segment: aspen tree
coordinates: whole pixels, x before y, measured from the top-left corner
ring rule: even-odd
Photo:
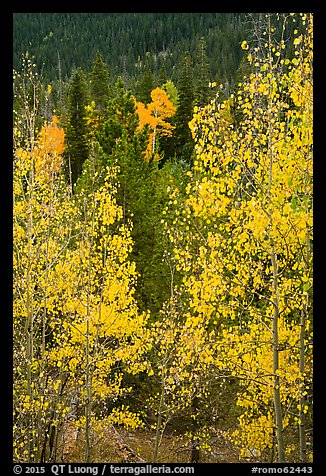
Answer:
[[[178,418],[187,419],[190,424],[183,423],[190,427],[185,439],[189,445],[189,452],[192,456],[194,447],[199,454],[200,449],[210,449],[205,446],[205,437],[203,429],[192,423],[199,417],[193,411],[195,407],[192,402],[198,400],[206,394],[207,376],[213,361],[213,350],[214,345],[210,345],[209,336],[205,337],[203,329],[198,327],[198,320],[193,324],[190,317],[183,318],[182,306],[175,297],[163,305],[162,314],[162,321],[155,323],[152,328],[152,358],[150,375],[155,379],[157,393],[149,400],[148,405],[154,412],[156,416],[156,422],[153,426],[155,433],[153,456],[153,462],[159,461],[159,450],[166,428]]]
[[[294,40],[295,53],[292,61],[284,56],[284,42],[273,40],[273,28],[268,14],[263,51],[249,49],[248,60],[254,69],[240,84],[237,93],[221,103],[217,99],[203,109],[195,108],[194,117],[190,124],[195,142],[196,157],[186,190],[187,198],[182,207],[177,189],[171,191],[171,204],[177,203],[175,225],[180,237],[174,237],[175,244],[174,255],[178,266],[184,275],[183,282],[187,290],[192,319],[202,318],[216,327],[215,371],[228,373],[241,383],[242,391],[238,393],[237,404],[242,411],[239,417],[239,429],[230,431],[230,436],[240,448],[242,457],[268,458],[276,444],[278,461],[293,460],[297,451],[304,460],[306,448],[303,416],[311,409],[307,401],[311,373],[311,305],[309,295],[311,283],[312,197],[312,136],[311,15],[300,15],[306,33]],[[294,444],[296,424],[298,429],[298,444]],[[188,245],[197,241],[198,251]],[[248,43],[244,41],[242,47],[248,49]],[[294,416],[299,408],[299,417]]]
[[[14,132],[14,321],[14,458],[18,461],[56,461],[60,456],[60,439],[64,432],[68,418],[74,418],[74,426],[85,429],[85,457],[90,462],[92,446],[92,430],[98,425],[124,424],[132,428],[141,424],[140,419],[126,408],[115,407],[107,413],[107,401],[116,402],[118,398],[128,394],[132,389],[123,387],[122,378],[125,373],[135,374],[146,369],[146,360],[142,357],[149,347],[145,326],[147,313],[139,313],[133,296],[136,276],[135,265],[127,259],[133,245],[128,228],[121,223],[122,211],[115,201],[115,172],[109,168],[102,186],[96,188],[97,173],[93,162],[91,186],[88,192],[83,190],[73,198],[64,177],[62,154],[64,150],[64,135],[56,117],[36,131],[37,113],[37,89],[33,82],[31,87],[27,81],[34,78],[28,65],[27,79],[17,76],[15,86],[22,105],[16,118]],[[28,97],[19,93],[17,85],[21,84]],[[99,414],[94,415],[95,403]]]
[[[160,320],[152,324],[151,329],[152,348],[151,353],[151,370],[149,374],[155,382],[158,391],[149,401],[148,405],[155,412],[157,419],[154,429],[156,433],[153,454],[154,462],[159,461],[159,450],[166,428],[175,420],[179,418],[186,419],[186,440],[189,447],[190,458],[192,462],[198,462],[201,449],[210,450],[205,441],[207,436],[206,429],[200,427],[197,421],[201,399],[209,394],[207,390],[210,371],[212,367],[214,353],[216,352],[213,335],[207,331],[207,321],[203,322],[199,316],[194,317],[186,304],[185,290],[182,285],[178,284],[176,277],[179,260],[167,250],[164,258],[170,270],[170,299],[164,303],[160,313]],[[169,220],[165,223],[167,236],[170,236],[171,243],[175,243],[174,235],[180,235],[180,227],[169,228]],[[164,213],[169,214],[170,205],[168,205]]]
[[[30,185],[26,192],[27,198],[26,202],[31,204],[33,198],[34,182],[34,168],[24,162],[32,157],[35,143],[35,123],[39,106],[37,93],[38,81],[36,76],[33,71],[32,65],[27,53],[22,59],[22,74],[14,72],[14,89],[16,101],[19,100],[21,110],[17,113],[15,118],[14,139],[14,146],[21,151],[21,158],[20,163],[24,163],[22,170],[26,177],[26,182]],[[25,331],[24,336],[26,339],[25,361],[26,361],[26,389],[29,400],[32,400],[32,375],[31,368],[33,353],[33,312],[31,308],[31,276],[32,234],[33,222],[32,207],[31,205],[26,208],[27,217],[26,230],[25,234],[27,243],[26,254],[26,310]],[[28,446],[27,450],[28,460],[32,457],[34,442],[34,437],[30,427],[28,430]],[[26,151],[19,147],[19,145],[26,145]],[[21,188],[20,192],[24,193],[21,183],[17,188]]]
[[[53,285],[53,268],[60,259],[69,243],[71,224],[65,217],[66,211],[67,191],[62,177],[61,170],[64,135],[56,117],[48,124],[43,125],[40,131],[36,131],[37,111],[37,88],[30,64],[22,79],[23,92],[19,96],[26,108],[17,113],[14,130],[14,180],[13,184],[14,206],[13,210],[14,236],[14,284],[14,347],[15,351],[14,368],[14,412],[15,456],[18,460],[35,461],[45,460],[51,429],[51,415],[57,414],[52,421],[54,426],[64,416],[66,408],[62,398],[62,388],[59,380],[50,375],[52,365],[49,361],[49,349],[54,321],[57,311],[55,304],[57,290]]]
[[[136,101],[137,113],[139,117],[139,129],[142,130],[145,125],[148,124],[151,132],[149,139],[149,144],[147,153],[147,157],[153,156],[156,150],[157,140],[157,136],[171,136],[174,126],[165,120],[168,119],[175,113],[176,108],[172,103],[167,92],[163,89],[159,88],[155,88],[151,93],[152,102],[146,106],[141,102]]]
[[[95,428],[116,423],[130,425],[139,425],[139,418],[126,408],[114,408],[110,414],[105,409],[108,401],[114,402],[120,397],[127,395],[133,388],[123,388],[123,377],[125,373],[135,374],[146,369],[146,360],[143,355],[148,349],[145,324],[148,317],[146,313],[139,313],[133,294],[136,277],[135,265],[127,259],[132,247],[132,242],[129,229],[122,222],[122,208],[116,204],[115,172],[113,167],[108,167],[102,185],[98,186],[99,175],[95,165],[97,152],[93,146],[88,171],[90,175],[87,189],[80,189],[74,200],[80,217],[78,225],[78,240],[71,251],[70,270],[76,273],[74,286],[70,293],[70,299],[66,301],[64,313],[70,315],[65,327],[68,338],[65,347],[65,352],[62,356],[62,365],[72,378],[77,380],[80,391],[78,401],[78,413],[75,425],[84,431],[84,459],[91,462],[94,443],[92,435]],[[97,407],[97,416],[93,413]]]

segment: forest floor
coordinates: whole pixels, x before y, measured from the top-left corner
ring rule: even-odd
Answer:
[[[149,463],[153,461],[153,453],[155,441],[155,432],[145,429],[139,429],[130,431],[119,428],[118,432],[114,429],[109,428],[105,434],[98,435],[93,435],[92,456],[92,462],[100,463],[104,462],[121,463],[135,463],[144,461]],[[187,440],[183,435],[167,434],[163,436],[159,450],[159,455],[157,463],[189,463],[191,456],[191,445],[189,439]],[[226,437],[223,431],[217,431],[215,436],[208,441],[212,451],[201,451],[201,462],[210,463],[224,463],[239,462],[239,451]],[[79,434],[76,442],[64,456],[64,462],[83,462],[84,440],[83,435]],[[254,459],[248,461],[254,461]]]

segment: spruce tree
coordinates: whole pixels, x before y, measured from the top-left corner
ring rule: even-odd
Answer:
[[[96,135],[96,137],[100,144],[104,152],[104,158],[105,164],[107,159],[112,153],[113,149],[121,137],[124,130],[127,130],[129,139],[135,136],[138,125],[138,117],[136,114],[135,102],[130,91],[125,91],[125,84],[121,76],[119,76],[113,88],[112,95],[108,102],[105,110],[103,123]]]
[[[154,88],[155,86],[154,77],[152,72],[148,66],[146,66],[146,69],[140,79],[136,86],[136,94],[137,100],[142,102],[146,104],[150,102],[151,102],[151,92]]]
[[[202,37],[198,42],[195,54],[195,66],[194,70],[195,86],[195,92],[194,90],[195,97],[194,104],[200,107],[208,104],[210,96],[209,77],[209,64],[206,50],[207,50],[206,40]]]
[[[66,170],[66,174],[72,187],[76,182],[82,171],[83,162],[89,157],[89,150],[88,131],[85,106],[87,105],[88,99],[87,86],[85,76],[82,69],[78,68],[72,75],[71,83],[68,95],[68,114],[65,135],[66,146],[64,155]]]
[[[193,80],[192,82],[193,71],[190,53],[186,51],[181,66],[180,77],[178,85],[178,105],[174,120],[175,130],[174,134],[175,140],[175,153],[178,159],[191,163],[191,157],[193,149],[193,141],[188,123],[192,119],[193,113],[194,99]]]
[[[109,73],[107,67],[101,54],[98,50],[95,59],[92,70],[90,75],[91,97],[95,102],[96,108],[98,111],[102,112],[105,108],[109,95]]]

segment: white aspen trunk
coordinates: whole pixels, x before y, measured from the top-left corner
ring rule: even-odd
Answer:
[[[164,372],[162,376],[161,387],[161,392],[158,413],[156,431],[155,442],[154,447],[153,462],[155,463],[157,462],[159,446],[161,439],[162,416],[162,415],[164,403],[165,385],[165,381]]]
[[[275,415],[276,433],[278,449],[278,462],[282,463],[285,462],[284,437],[283,432],[283,423],[281,399],[280,388],[280,378],[278,374],[279,368],[279,334],[278,330],[279,324],[279,303],[278,280],[278,273],[277,256],[275,250],[274,243],[272,243],[271,258],[273,270],[273,301],[274,305],[273,322],[272,331],[273,329],[273,373],[274,377],[273,390],[274,407]]]
[[[299,420],[299,431],[300,453],[300,461],[304,463],[307,462],[306,428],[305,408],[306,404],[305,391],[304,377],[305,367],[305,344],[306,332],[307,316],[309,304],[309,296],[307,290],[304,296],[305,303],[301,310],[300,329],[300,340],[299,338],[300,354],[299,362],[300,386],[299,412],[298,416]],[[310,241],[309,232],[307,229],[306,234],[306,261],[308,267],[310,258]]]
[[[28,251],[28,255],[26,279],[26,309],[27,315],[25,328],[26,342],[26,368],[27,390],[27,394],[32,405],[33,398],[32,379],[32,372],[31,368],[33,356],[33,316],[32,293],[31,287],[32,285],[31,273],[32,261],[32,242],[31,244],[32,236],[32,211],[30,208],[29,212],[27,229]],[[32,461],[32,454],[34,445],[33,440],[33,421],[32,417],[28,425],[28,461]]]
[[[87,229],[87,205],[84,201],[85,226],[85,230],[88,249],[87,287],[86,319],[86,341],[85,345],[86,359],[86,373],[85,380],[86,392],[85,415],[86,422],[85,431],[85,461],[86,463],[90,462],[91,452],[91,421],[92,399],[92,376],[93,378],[90,356],[90,321],[91,309],[90,305],[91,287],[91,265],[92,267],[91,259],[93,247],[94,227],[95,202],[94,195],[95,191],[93,181],[92,186],[91,219],[91,228],[90,235]],[[93,168],[93,178],[95,175],[95,171]]]
[[[273,313],[272,323],[273,341],[272,345],[273,349],[273,395],[275,422],[278,453],[278,462],[282,463],[285,462],[285,452],[283,426],[283,420],[281,398],[280,381],[279,372],[280,368],[279,361],[279,320],[280,316],[279,301],[279,292],[278,263],[274,240],[271,233],[273,233],[273,205],[271,192],[273,181],[273,164],[274,160],[273,147],[273,138],[274,130],[272,120],[274,106],[272,96],[272,86],[270,85],[267,110],[268,120],[268,140],[269,162],[269,170],[268,189],[267,194],[269,210],[269,230],[270,252],[272,267],[273,282],[272,287],[272,299],[274,308]],[[269,74],[273,77],[272,54],[272,45],[271,30],[270,15],[268,15],[267,25],[268,35],[268,48]]]
[[[29,396],[31,405],[33,408],[34,393],[33,389],[32,366],[34,351],[34,307],[33,303],[34,294],[32,278],[33,254],[33,215],[34,209],[33,205],[34,191],[34,159],[33,161],[29,175],[28,188],[28,206],[29,206],[26,238],[27,236],[28,250],[26,280],[26,309],[27,315],[25,328],[26,342],[26,361],[27,395]],[[35,440],[34,415],[31,414],[28,424],[28,461],[34,461],[34,455]],[[33,153],[34,147],[34,139],[31,130],[31,154]]]
[[[85,380],[86,392],[85,415],[86,422],[85,425],[85,461],[86,463],[90,462],[90,452],[91,448],[90,435],[91,402],[92,395],[91,388],[91,384],[92,380],[90,364],[90,308],[91,278],[91,246],[92,246],[90,238],[87,233],[87,237],[89,252],[88,272],[87,291],[87,296],[86,319],[86,346],[85,350],[86,356],[86,373]],[[86,215],[86,209],[85,212]]]
[[[158,115],[157,110],[155,110],[154,114],[155,120],[156,118],[155,126],[153,132],[152,150],[153,155],[154,154],[156,145],[156,135],[157,123],[157,119]]]

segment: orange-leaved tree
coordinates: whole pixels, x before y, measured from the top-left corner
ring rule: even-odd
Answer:
[[[149,139],[149,143],[146,155],[147,159],[154,154],[157,146],[157,136],[171,136],[174,126],[166,120],[174,115],[176,108],[172,103],[167,92],[160,88],[155,88],[151,93],[152,102],[146,106],[141,102],[136,102],[137,111],[139,118],[139,130],[143,129],[147,124],[151,131]]]
[[[28,138],[26,132],[20,137],[19,120],[15,129],[13,200],[13,236],[14,240],[13,259],[13,270],[14,394],[14,459],[21,461],[34,461],[55,460],[55,445],[57,431],[66,416],[67,408],[64,386],[65,377],[57,365],[58,359],[49,360],[49,349],[54,346],[58,357],[63,343],[61,322],[62,315],[58,298],[58,277],[54,270],[59,263],[66,258],[66,251],[71,241],[73,222],[77,217],[71,207],[69,190],[62,176],[61,165],[64,135],[55,116],[51,123],[43,125],[38,135],[31,127]],[[29,119],[36,111],[28,111]]]

